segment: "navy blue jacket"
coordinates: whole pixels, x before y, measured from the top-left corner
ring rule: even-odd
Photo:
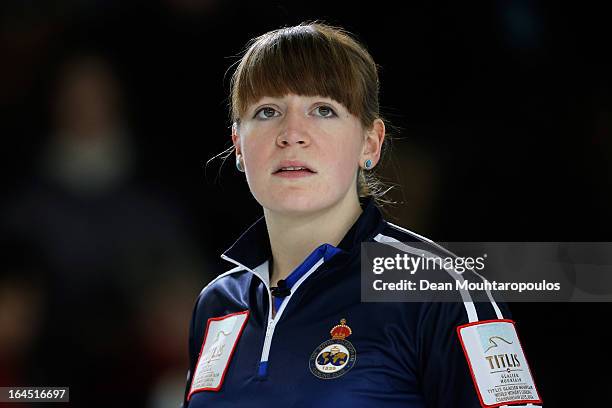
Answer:
[[[387,222],[372,199],[361,199],[363,212],[338,245],[323,244],[313,251],[287,279],[292,294],[282,300],[269,295],[268,264],[271,254],[265,221],[261,216],[221,257],[237,266],[222,274],[205,287],[197,298],[190,326],[189,345],[190,361],[183,408],[216,407],[389,407],[481,407],[455,328],[470,321],[468,313],[480,320],[511,317],[506,304],[472,302],[372,303],[360,301],[360,242],[373,242],[388,237],[404,242],[432,242],[412,232]],[[218,391],[203,390],[190,393],[192,379],[203,343],[208,319],[249,311]],[[339,355],[346,368],[341,376],[316,375],[315,360],[324,364],[321,345],[332,338],[329,330],[341,324],[341,318],[350,329],[349,341],[357,358],[347,362],[345,353]],[[270,310],[270,301],[276,301],[279,307],[274,320]],[[336,328],[341,338],[347,330]]]

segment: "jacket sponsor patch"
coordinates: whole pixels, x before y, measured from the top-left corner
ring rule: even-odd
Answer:
[[[471,374],[482,406],[486,408],[531,403],[542,403],[534,382],[513,321],[508,319],[497,319],[470,323],[457,327],[457,332],[470,368]]]
[[[219,391],[221,387],[236,345],[243,331],[249,316],[249,310],[230,314],[225,316],[208,318],[207,325],[201,350],[196,365],[188,398],[189,401],[191,394],[202,391]]]

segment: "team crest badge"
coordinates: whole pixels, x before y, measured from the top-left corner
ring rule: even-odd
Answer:
[[[334,326],[330,331],[332,338],[324,342],[317,347],[311,355],[309,362],[310,371],[317,377],[323,379],[333,379],[342,376],[354,366],[356,359],[356,352],[353,346],[346,338],[352,334],[352,330],[346,323],[346,319],[342,318],[339,325]]]

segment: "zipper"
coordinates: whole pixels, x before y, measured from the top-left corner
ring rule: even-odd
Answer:
[[[267,377],[267,366],[270,349],[276,326],[282,316],[285,309],[291,298],[301,284],[325,262],[325,257],[321,256],[309,270],[297,280],[291,288],[291,293],[284,300],[273,318],[272,316],[273,300],[268,279],[261,274],[226,256],[222,254],[222,258],[242,267],[250,272],[263,282],[268,294],[268,302],[269,302],[267,323],[264,341],[259,364],[257,368],[257,377],[262,378]],[[266,270],[270,270],[267,266],[269,261],[268,260],[255,270],[266,265]]]
[[[272,339],[276,323],[278,320],[274,321],[279,315],[280,309],[276,314],[273,320],[272,315],[273,301],[270,288],[268,283],[264,281],[268,294],[269,305],[268,309],[268,317],[264,340],[261,357],[258,366],[257,376],[261,378],[267,376],[267,362]]]
[[[263,378],[267,376],[267,368],[270,349],[276,326],[282,316],[285,309],[293,295],[302,283],[324,263],[324,257],[321,257],[291,288],[291,293],[284,300],[273,318],[272,319],[273,298],[268,283],[264,281],[264,283],[268,292],[269,305],[268,316],[268,322],[259,365],[257,375],[259,378]]]

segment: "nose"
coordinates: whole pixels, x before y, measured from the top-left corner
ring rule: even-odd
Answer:
[[[297,109],[289,109],[285,115],[283,122],[283,126],[277,138],[277,144],[281,147],[285,147],[296,144],[299,145],[306,146],[310,144],[310,138],[307,127],[307,118]]]

